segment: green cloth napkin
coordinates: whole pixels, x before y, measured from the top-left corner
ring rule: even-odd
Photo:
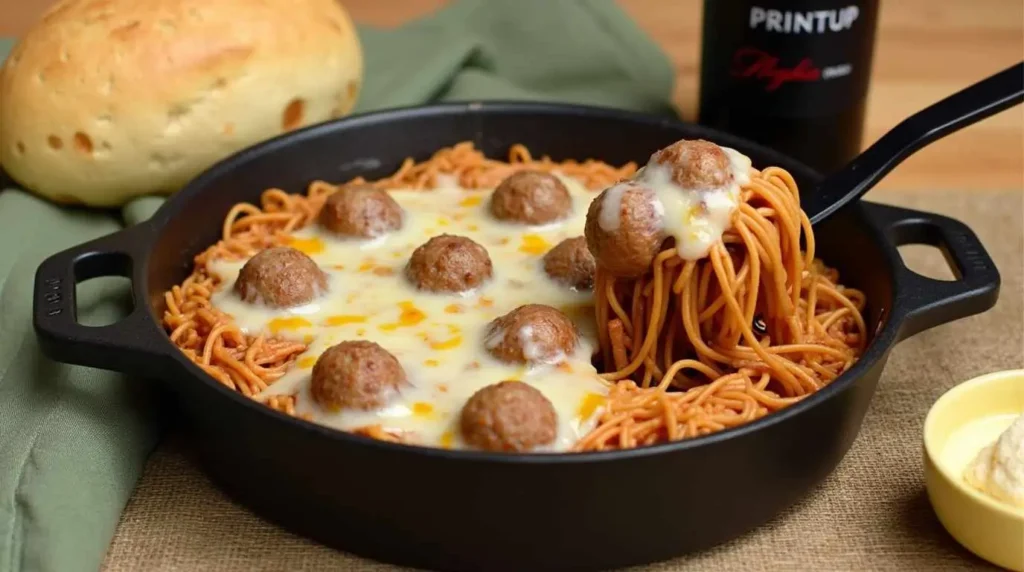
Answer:
[[[41,355],[31,325],[31,292],[35,267],[50,254],[148,218],[163,200],[156,197],[137,199],[118,212],[61,208],[12,187],[0,190],[0,570],[58,571],[97,570],[147,457],[158,442],[163,426],[156,384],[104,371],[53,363]],[[611,0],[466,0],[396,30],[359,29],[365,50],[366,76],[358,111],[444,100],[517,99],[566,101],[669,114],[673,75],[668,59]],[[124,315],[129,300],[124,283],[98,278],[78,286],[80,320],[90,324],[109,323]],[[13,42],[0,39],[0,59],[6,56]]]
[[[420,104],[435,100],[506,99],[558,101],[606,106],[672,115],[671,101],[674,73],[667,57],[612,0],[463,0],[429,17],[411,23],[398,30],[360,29],[360,36],[364,45],[366,77],[356,111]]]

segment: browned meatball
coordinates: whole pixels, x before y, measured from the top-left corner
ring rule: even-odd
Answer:
[[[651,162],[664,165],[671,168],[673,182],[686,189],[718,189],[732,182],[729,158],[721,147],[711,142],[703,140],[681,140],[652,154]]]
[[[535,447],[553,442],[557,433],[557,414],[551,402],[537,389],[523,382],[505,381],[482,388],[476,392],[463,407],[460,419],[460,425],[463,437],[468,444],[474,447],[490,451],[517,452],[529,451]]]
[[[559,310],[549,306],[537,304],[529,304],[516,308],[507,314],[492,321],[488,326],[485,336],[485,346],[494,357],[506,363],[559,363],[574,351],[578,341],[578,332],[572,320]]]
[[[374,342],[359,340],[342,342],[327,349],[317,360],[312,369],[311,392],[313,399],[324,408],[333,411],[344,409],[373,410],[382,407],[407,379],[404,369],[393,355]]]
[[[593,256],[587,247],[586,238],[581,236],[564,240],[554,247],[545,255],[543,260],[545,271],[553,280],[578,290],[587,290],[593,287],[596,264]]]
[[[410,281],[420,289],[435,292],[462,292],[479,286],[492,276],[492,263],[487,251],[483,246],[466,237],[444,234],[432,238],[414,251],[406,267],[406,274]]]
[[[511,175],[502,181],[492,194],[490,205],[491,212],[498,220],[528,224],[542,224],[565,218],[572,210],[572,199],[564,184],[554,175],[538,171],[522,170]]]
[[[662,227],[661,206],[653,191],[633,181],[625,181],[606,189],[591,202],[586,219],[585,232],[587,244],[599,268],[614,276],[635,277],[644,274],[650,267],[666,236]],[[604,209],[617,209],[617,215]]]
[[[375,189],[369,186],[353,186],[339,189],[328,197],[319,216],[319,221],[322,227],[331,232],[338,235],[356,237],[375,237],[402,228],[402,209],[394,199],[386,191]]]
[[[234,286],[235,292],[247,303],[262,303],[273,307],[284,308],[308,303],[327,291],[327,276],[310,257],[296,249],[288,247],[275,247],[263,250],[247,261],[240,271]]]

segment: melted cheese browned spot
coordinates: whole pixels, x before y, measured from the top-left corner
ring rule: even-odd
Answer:
[[[287,245],[311,256],[324,252],[325,244],[323,240],[317,237],[309,238],[290,237],[286,242]]]

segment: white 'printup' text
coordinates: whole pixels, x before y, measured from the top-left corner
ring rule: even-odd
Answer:
[[[859,15],[859,8],[853,4],[844,8],[829,10],[819,10],[803,12],[793,11],[783,11],[755,6],[751,7],[749,19],[749,25],[751,29],[762,28],[766,31],[787,34],[820,34],[828,31],[835,32],[850,29]]]

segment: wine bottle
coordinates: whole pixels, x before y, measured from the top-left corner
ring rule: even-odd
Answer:
[[[844,164],[860,152],[878,9],[878,0],[704,0],[699,122],[768,146],[793,157],[826,174]]]

